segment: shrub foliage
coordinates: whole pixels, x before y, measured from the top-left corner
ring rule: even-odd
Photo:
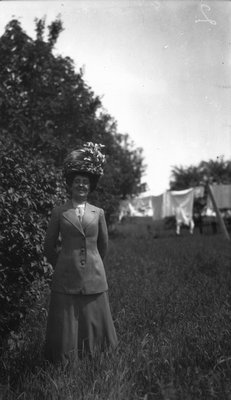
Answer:
[[[0,318],[0,334],[15,328],[20,320],[36,298],[37,294],[35,288],[31,289],[31,283],[50,278],[51,271],[43,256],[43,242],[48,216],[57,199],[64,196],[61,181],[54,167],[42,159],[30,158],[23,148],[16,145],[5,136],[0,141],[1,151],[0,170],[1,192],[0,196],[1,230],[0,252],[1,256],[0,265],[0,306],[2,311]]]

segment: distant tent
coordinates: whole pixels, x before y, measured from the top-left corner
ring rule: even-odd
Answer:
[[[214,184],[210,186],[213,192],[214,199],[215,199],[217,206],[220,209],[231,209],[231,184]],[[207,204],[207,208],[209,209],[213,209],[213,205],[210,197],[208,197]]]

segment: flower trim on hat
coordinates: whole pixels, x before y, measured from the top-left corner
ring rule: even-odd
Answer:
[[[79,148],[73,151],[68,155],[64,161],[64,170],[65,176],[73,172],[86,172],[91,174],[100,176],[103,175],[103,168],[105,161],[105,155],[101,153],[101,149],[106,146],[101,144],[97,144],[92,142],[86,142]]]

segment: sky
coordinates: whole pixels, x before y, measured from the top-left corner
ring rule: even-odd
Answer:
[[[0,35],[3,34],[7,22],[14,18],[19,20],[23,28],[31,37],[35,38],[34,19],[46,16],[47,25],[59,15],[63,22],[64,30],[61,34],[55,47],[55,53],[71,57],[74,61],[77,70],[84,67],[84,80],[101,99],[103,107],[117,122],[118,132],[128,133],[135,146],[143,148],[147,169],[143,181],[147,182],[151,193],[155,195],[163,193],[168,187],[173,166],[184,166],[197,165],[201,160],[231,159],[231,5],[230,1],[200,0],[129,0],[17,1],[0,1]]]

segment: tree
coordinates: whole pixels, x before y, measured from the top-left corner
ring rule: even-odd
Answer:
[[[144,169],[141,149],[136,149],[130,144],[129,135],[117,134],[117,125],[113,118],[103,110],[100,98],[94,94],[90,87],[84,82],[82,70],[76,73],[74,62],[68,57],[55,56],[53,52],[54,46],[63,28],[61,20],[55,20],[48,28],[48,41],[44,41],[45,20],[35,20],[36,39],[32,40],[23,30],[18,20],[12,20],[7,24],[5,32],[0,40],[0,128],[10,133],[14,140],[32,153],[37,154],[44,158],[54,160],[56,166],[61,166],[66,152],[76,147],[80,140],[102,142],[105,146],[105,151],[112,166],[111,174],[121,197],[135,193],[139,190],[140,180]]]
[[[194,166],[184,167],[180,166],[180,167],[175,166],[172,170],[172,179],[170,182],[170,186],[171,190],[182,190],[187,189],[191,187],[200,185],[201,180],[202,182],[203,173],[198,167]]]
[[[52,52],[55,43],[62,28],[62,23],[58,21],[53,22],[49,27],[48,43],[43,40],[45,24],[44,20],[36,20],[36,27],[37,37],[34,41],[25,34],[17,20],[12,20],[6,27],[5,33],[0,40],[0,75],[1,79],[0,94],[0,110],[2,117],[0,123],[0,127],[9,130],[14,136],[16,141],[33,150],[52,155],[58,163],[63,159],[63,152],[66,147],[73,146],[77,138],[83,138],[91,141],[94,133],[94,121],[96,117],[96,112],[101,105],[100,101],[85,83],[81,71],[76,74],[73,61],[69,58],[55,57]]]
[[[214,182],[218,184],[227,184],[231,183],[231,161],[227,160],[226,162],[222,156],[220,159],[207,161],[207,162],[203,161],[199,164],[199,168],[208,179],[212,182]]]
[[[218,183],[226,184],[231,183],[231,161],[225,161],[222,157],[220,160],[216,160],[202,161],[196,166],[182,167],[183,166],[177,167],[178,166],[173,167],[172,172],[172,179],[170,182],[170,186],[171,190],[181,190],[186,189],[192,187],[199,186],[203,181],[205,177],[211,182]]]

